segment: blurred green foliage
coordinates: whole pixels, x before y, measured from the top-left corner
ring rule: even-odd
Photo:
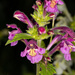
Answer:
[[[73,22],[70,23],[69,26],[71,29],[75,30],[75,15],[73,18]]]

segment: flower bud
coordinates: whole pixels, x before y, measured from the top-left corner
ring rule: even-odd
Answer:
[[[37,10],[38,6],[37,5],[33,5],[32,8],[35,10]]]
[[[46,65],[47,65],[48,60],[50,62],[51,61],[50,57],[45,57],[44,55],[43,60]]]
[[[54,34],[53,30],[51,30],[46,33],[49,35]]]
[[[52,18],[55,16],[55,15],[56,14],[52,13],[49,15],[51,19]]]
[[[47,61],[51,61],[50,57],[46,57]]]
[[[46,31],[44,27],[40,27],[38,28],[39,34],[47,33],[46,32]]]
[[[41,6],[41,4],[42,4],[40,0],[37,0],[36,3],[37,5]]]

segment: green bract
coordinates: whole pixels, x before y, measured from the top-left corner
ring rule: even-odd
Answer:
[[[34,38],[36,40],[41,40],[49,38],[51,35],[46,34],[48,33],[42,34],[40,35],[38,32],[38,30],[36,26],[32,27],[34,28],[28,28],[30,29],[26,31],[32,36],[30,37]]]
[[[51,23],[48,21],[52,18],[50,18],[48,13],[46,13],[45,17],[44,14],[44,9],[43,5],[39,6],[38,5],[37,12],[35,9],[32,15],[31,13],[31,15],[39,25],[40,26],[46,26],[44,25]]]

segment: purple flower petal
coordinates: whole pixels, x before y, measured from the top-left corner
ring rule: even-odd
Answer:
[[[5,25],[9,28],[17,28],[15,29],[19,28],[15,25],[17,24],[7,24]]]
[[[58,12],[59,12],[57,5],[58,4],[62,5],[64,3],[60,0],[45,0],[45,3],[44,8],[46,8],[46,11],[49,12],[53,13]]]
[[[46,49],[47,50],[49,50],[52,46],[53,45],[57,42],[61,40],[62,36],[61,35],[57,35],[48,46]]]
[[[60,43],[54,47],[49,53],[48,55],[50,56],[51,55],[57,51],[58,50],[60,50],[60,47],[61,43]]]
[[[75,52],[75,48],[72,48],[72,52]]]
[[[67,27],[61,26],[63,27],[56,27],[51,29],[54,30],[61,30],[67,33],[73,38],[75,38],[75,32],[71,29]]]
[[[15,34],[12,34],[11,31],[8,37],[9,40],[12,40],[14,38]]]
[[[64,54],[69,54],[70,48],[70,46],[69,48],[65,41],[60,42],[63,43],[63,47],[60,48],[60,51]]]
[[[33,26],[29,19],[28,18],[23,12],[19,11],[15,11],[14,15],[14,19],[15,18],[29,25],[29,27],[31,27],[32,29]]]
[[[65,54],[64,56],[65,60],[69,61],[70,59],[71,61],[71,55],[69,54]]]
[[[43,48],[39,48],[38,51],[40,54],[44,54],[45,53],[45,49]]]
[[[20,56],[23,57],[25,57],[27,53],[26,48],[25,50],[21,52]]]
[[[58,9],[56,5],[54,8],[51,8],[49,5],[46,9],[47,12],[49,12],[53,13],[58,12]]]
[[[33,5],[32,8],[37,11],[38,6],[37,5]]]
[[[36,54],[38,55],[31,57],[33,56],[27,55],[27,59],[31,61],[31,63],[34,63],[32,64],[37,63],[40,61],[41,61],[41,60],[43,56],[44,55],[42,55]]]
[[[69,37],[65,40],[71,42],[75,41],[75,39]]]
[[[12,41],[11,46],[14,46],[19,42],[17,41],[14,42],[13,43]]]
[[[67,33],[61,38],[63,39],[68,37],[68,33]],[[61,32],[60,31],[60,33],[61,33]]]
[[[33,43],[36,44],[38,43],[34,40],[31,40],[27,43],[29,44]]]
[[[12,30],[14,31],[9,32],[9,36],[8,39],[11,40],[14,38],[15,34],[22,33],[22,32],[19,28],[16,30]]]
[[[63,3],[64,5],[63,1],[59,0],[57,0],[58,4],[62,5]]]
[[[10,32],[9,35],[8,39],[11,40],[14,38],[15,34],[19,33],[19,31],[18,30],[14,30]]]

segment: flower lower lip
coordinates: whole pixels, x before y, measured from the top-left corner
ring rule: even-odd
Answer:
[[[34,56],[36,55],[35,49],[30,49],[29,54],[29,55]]]

